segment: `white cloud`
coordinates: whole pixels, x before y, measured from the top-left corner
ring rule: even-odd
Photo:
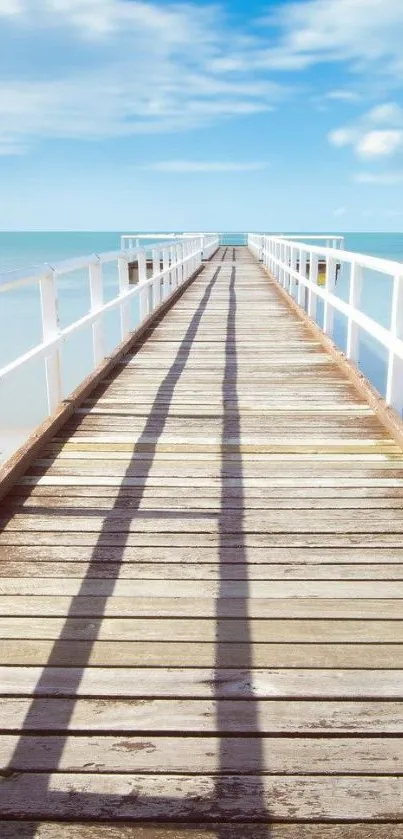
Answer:
[[[226,119],[270,111],[289,92],[286,87],[248,69],[233,78],[212,69],[215,61],[228,61],[228,42],[236,42],[238,36],[221,23],[220,7],[187,2],[166,5],[156,2],[139,2],[130,0],[0,0],[0,14],[14,8],[13,27],[32,28],[32,38],[41,37],[44,56],[53,54],[52,72],[38,70],[38,79],[11,79],[0,85],[0,143],[7,131],[7,148],[24,145],[38,138],[66,138],[93,139],[192,129]],[[67,46],[65,59],[59,68],[54,40]],[[74,48],[70,56],[67,50],[71,44]]]
[[[265,21],[270,25],[276,24],[281,27],[282,36],[276,50],[269,51],[266,56],[267,63],[273,57],[277,62],[281,55],[284,66],[291,66],[296,59],[303,59],[308,66],[319,61],[350,61],[355,69],[360,69],[368,63],[381,61],[392,69],[395,59],[400,61],[403,20],[403,3],[399,0],[305,0],[284,5],[275,13],[270,15]]]
[[[153,163],[145,167],[154,171],[170,173],[221,173],[226,172],[230,173],[237,172],[258,171],[267,167],[267,162],[252,162],[210,161],[171,160],[170,160]]]
[[[22,0],[0,0],[0,16],[7,17],[21,15],[23,11]]]
[[[359,172],[354,175],[354,181],[358,183],[391,186],[403,183],[403,170],[396,171],[374,172],[367,171]]]
[[[336,147],[343,147],[355,143],[359,135],[355,129],[343,128],[339,128],[341,129],[336,129],[329,133],[328,138],[330,143]]]
[[[328,139],[331,145],[338,147],[352,146],[357,156],[366,159],[382,158],[392,156],[403,149],[403,110],[396,102],[387,102],[373,108],[365,114],[353,124],[338,128],[329,133]],[[385,126],[379,129],[379,125]]]
[[[0,0],[0,16],[7,16],[15,28],[32,29],[32,44],[40,38],[43,56],[50,56],[57,43],[73,47],[59,65],[53,56],[54,65],[51,73],[38,66],[35,80],[35,69],[30,80],[11,79],[0,90],[0,140],[6,125],[8,138],[20,145],[36,138],[63,137],[96,138],[190,129],[232,117],[267,112],[291,94],[288,87],[275,81],[277,71],[301,71],[318,62],[347,62],[347,69],[367,71],[368,62],[378,74],[403,69],[403,62],[400,57],[403,22],[403,0],[307,0],[278,4],[276,11],[258,26],[253,19],[241,30],[225,13],[223,5],[182,2],[163,3],[157,0]],[[386,131],[397,130],[398,105],[389,103],[373,110],[372,130],[381,125]],[[358,94],[341,85],[327,94],[323,98],[347,103],[356,101]],[[341,131],[354,130],[347,127],[332,132],[331,142],[339,146],[351,144],[359,148],[362,137],[343,140]],[[370,154],[365,140],[363,156]]]
[[[337,101],[346,102],[357,102],[360,98],[359,94],[355,91],[346,89],[341,89],[339,90],[332,90],[325,94],[325,99],[333,100]]]
[[[403,126],[403,109],[396,102],[388,102],[375,107],[368,112],[368,119],[374,123],[382,124],[386,124],[390,126]]]
[[[347,212],[347,208],[343,206],[336,208],[333,212],[333,216],[337,218],[339,217],[343,217],[346,213]]]
[[[382,157],[391,155],[403,146],[403,131],[395,130],[387,130],[383,131],[377,130],[367,132],[361,136],[356,146],[356,151],[360,156],[365,158]]]

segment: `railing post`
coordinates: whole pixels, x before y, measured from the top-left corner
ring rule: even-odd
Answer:
[[[139,295],[139,310],[140,322],[144,320],[149,313],[149,296],[148,287],[146,284],[147,277],[146,258],[146,253],[144,249],[138,250],[138,273]]]
[[[163,250],[163,269],[164,273],[163,286],[163,297],[164,299],[168,296],[169,292],[169,281],[170,277],[169,272],[169,249],[165,247]]]
[[[403,359],[396,355],[393,347],[389,349],[387,382],[386,393],[386,402],[394,408],[400,416],[402,416],[403,406]],[[391,320],[391,332],[392,338],[403,338],[403,273],[394,275]]]
[[[118,257],[118,264],[119,295],[124,298],[130,290],[129,273],[128,263],[126,257]],[[120,307],[121,335],[123,341],[130,332],[130,302],[126,300],[122,300]]]
[[[154,277],[157,273],[160,273],[159,260],[159,250],[155,247],[152,251],[152,273]]]
[[[189,257],[189,240],[185,240],[183,244],[183,258],[184,262],[183,267],[183,276],[184,280],[188,279],[188,278],[190,274],[189,267],[188,255]]]
[[[274,257],[275,247],[273,239],[269,239],[269,269],[271,274],[274,274]]]
[[[152,295],[151,310],[153,310],[158,306],[161,301],[161,283],[160,279],[154,279],[151,286],[152,290]],[[152,271],[153,277],[157,276],[161,273],[160,262],[160,250],[155,248],[152,252]]]
[[[91,312],[97,312],[102,307],[103,303],[102,269],[99,259],[89,264],[89,270],[90,296],[91,308]],[[103,332],[103,328],[102,315],[92,324],[93,354],[94,366],[99,365],[104,357]]]
[[[301,277],[306,278],[306,253],[304,249],[300,248],[299,255],[299,273]],[[306,294],[306,287],[299,281],[298,287],[298,291],[297,300],[299,306],[305,308],[306,304],[306,300],[304,301]]]
[[[181,243],[177,243],[176,248],[176,259],[177,263],[176,276],[176,286],[180,285],[182,281],[182,247]]]
[[[170,263],[171,269],[169,275],[169,283],[170,291],[175,286],[176,282],[176,271],[175,267],[176,259],[176,246],[172,245],[169,250],[170,250]]]
[[[347,358],[357,362],[359,354],[359,329],[354,317],[354,310],[359,308],[362,285],[362,267],[355,261],[351,263],[350,276],[349,302],[350,312],[348,317],[347,338],[346,352]]]
[[[289,278],[290,278],[288,291],[291,297],[293,296],[294,290],[296,286],[296,280],[291,271],[294,272],[297,270],[297,252],[296,248],[291,245],[290,266],[290,271]]]
[[[285,270],[285,262],[286,244],[283,242],[281,242],[280,247],[280,261],[281,263],[279,273],[279,283],[284,286]]]
[[[326,284],[325,288],[328,293],[333,293],[335,285],[336,271],[336,260],[328,253],[326,257]],[[330,302],[325,299],[324,308],[324,324],[323,329],[326,334],[331,335],[333,328],[333,308]]]
[[[52,268],[40,281],[40,293],[43,342],[49,341],[57,337],[60,332],[56,283],[56,276]],[[60,346],[57,346],[49,352],[45,359],[47,396],[49,414],[52,414],[57,408],[62,399],[61,367]]]
[[[310,252],[309,271],[309,279],[313,284],[317,285],[318,279],[318,257],[316,253]],[[314,320],[316,319],[317,301],[317,296],[314,291],[310,287],[308,295],[308,315]]]

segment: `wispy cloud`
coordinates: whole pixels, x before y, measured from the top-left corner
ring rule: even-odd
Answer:
[[[353,178],[356,183],[369,184],[384,186],[391,186],[403,183],[403,170],[399,170],[397,171],[373,172],[365,171],[356,173]]]
[[[261,170],[267,167],[267,162],[219,161],[202,161],[180,160],[170,160],[166,161],[161,161],[150,164],[146,167],[154,171],[170,173],[221,173],[248,172]]]
[[[266,57],[269,63],[272,57],[278,63],[280,58],[283,66],[293,68],[298,61],[308,66],[319,62],[347,61],[351,63],[352,68],[357,71],[362,70],[364,66],[374,62],[383,64],[383,69],[395,69],[401,55],[401,35],[403,23],[403,5],[400,0],[305,0],[300,2],[287,3],[267,18],[267,24],[271,26],[275,25],[280,28],[281,36],[275,50],[269,50]]]
[[[366,159],[372,159],[388,157],[403,149],[403,110],[397,103],[391,102],[377,106],[365,114],[355,123],[333,130],[328,137],[330,143],[336,147],[352,146],[357,156]]]
[[[318,63],[343,62],[356,74],[364,74],[370,65],[377,74],[389,75],[391,81],[403,68],[401,56],[401,35],[403,24],[403,5],[400,0],[294,0],[294,2],[278,2],[269,13],[258,21],[261,35],[255,44],[253,51],[232,49],[232,55],[217,58],[217,68],[231,72],[243,70],[248,63],[258,68],[292,72],[308,68]]]
[[[40,37],[42,45],[37,66],[30,77],[11,78],[0,86],[0,141],[3,126],[7,126],[7,141],[19,145],[38,138],[66,138],[95,139],[149,133],[189,130],[218,121],[270,111],[288,92],[288,88],[263,74],[257,79],[251,67],[231,79],[213,69],[214,60],[227,55],[229,41],[237,42],[237,32],[229,29],[220,7],[195,3],[163,4],[122,0],[0,0],[0,18],[7,16],[7,33],[0,34],[0,38],[18,39],[20,33],[32,30],[32,39]],[[65,51],[63,71],[59,70],[56,44],[62,44]],[[39,62],[49,60],[53,50],[52,72],[44,72]]]
[[[350,74],[367,78],[370,64],[372,77],[402,78],[401,35],[403,24],[402,0],[302,0],[278,3],[264,19],[236,23],[223,3],[178,2],[165,4],[156,0],[5,0],[0,0],[1,38],[18,46],[20,33],[32,32],[32,43],[41,42],[37,64],[31,74],[16,74],[0,87],[0,139],[7,126],[7,146],[22,148],[37,138],[63,138],[98,139],[148,133],[190,130],[224,120],[268,112],[276,107],[300,84],[299,74],[318,63],[343,62]],[[375,131],[401,130],[387,124],[394,115],[380,112],[370,138],[357,140],[357,151],[365,157],[388,154],[393,138],[374,136]],[[359,95],[341,79],[339,87],[324,95],[328,101],[354,103]],[[59,66],[57,48],[62,43],[65,57]],[[45,64],[53,56],[52,72],[44,72]],[[284,82],[284,73],[290,73],[291,83]]]
[[[347,210],[347,208],[343,206],[337,208],[333,211],[333,215],[336,219],[337,218],[343,217],[346,214]]]
[[[360,95],[356,91],[348,89],[335,89],[327,92],[324,97],[325,99],[337,101],[341,102],[354,103],[360,100]]]

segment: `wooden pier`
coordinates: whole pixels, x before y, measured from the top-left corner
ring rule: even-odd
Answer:
[[[403,836],[403,452],[373,400],[367,401],[350,371],[285,297],[247,248],[221,247],[165,314],[152,325],[49,442],[2,502],[0,544],[0,797],[0,839],[399,839]]]

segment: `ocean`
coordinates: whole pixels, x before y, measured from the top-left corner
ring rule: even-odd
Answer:
[[[120,232],[95,232],[0,232],[0,284],[5,273],[17,269],[27,269],[46,263],[51,265],[69,258],[120,249]],[[46,398],[44,368],[43,362],[32,362],[29,371],[26,369],[0,384],[0,460],[4,460],[26,439],[29,434],[46,416]],[[0,294],[0,367],[22,354],[41,340],[39,300],[39,289],[34,286]],[[91,330],[89,329],[69,340],[63,349],[62,362],[64,397],[91,371]],[[341,233],[333,234],[345,236],[345,249],[403,262],[403,233]],[[60,279],[59,284],[61,325],[65,326],[89,311],[89,288],[83,271],[76,271]],[[364,312],[385,326],[389,325],[392,294],[392,284],[389,279],[369,271],[364,279],[361,303]],[[360,337],[360,368],[384,396],[387,358],[384,349],[365,335]],[[119,341],[119,314],[113,311],[105,320],[106,351],[110,353]],[[112,265],[104,272],[104,301],[115,296],[117,288],[117,275]],[[346,325],[344,316],[335,315],[333,339],[344,350],[346,341]],[[223,235],[223,244],[233,245],[245,243],[245,233],[230,232]],[[348,278],[341,275],[335,292],[343,299],[348,298]],[[324,308],[318,305],[317,321],[322,326]],[[132,312],[132,328],[137,324],[137,311],[134,305]]]

